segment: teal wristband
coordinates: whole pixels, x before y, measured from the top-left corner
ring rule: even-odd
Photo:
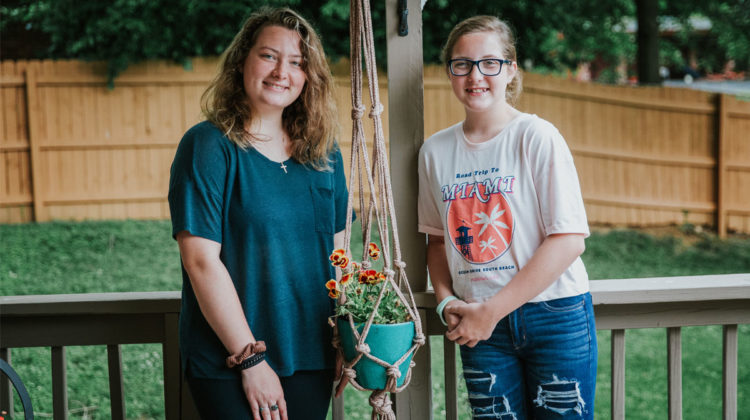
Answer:
[[[459,299],[455,296],[451,295],[443,299],[438,305],[436,309],[436,311],[443,325],[447,326],[447,322],[445,320],[443,316],[443,312],[446,305],[450,302],[454,300],[458,300]]]

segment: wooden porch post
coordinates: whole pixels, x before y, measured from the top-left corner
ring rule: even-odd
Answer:
[[[390,166],[396,214],[403,260],[407,263],[407,273],[413,292],[424,292],[427,286],[425,237],[417,231],[417,196],[418,192],[417,163],[418,152],[424,140],[422,24],[421,0],[407,0],[408,18],[408,35],[399,37],[399,28],[402,14],[398,10],[399,0],[386,0],[386,15],[389,128]],[[432,419],[432,410],[429,341],[418,353],[414,359],[416,366],[412,374],[411,384],[404,392],[395,395],[397,419]]]

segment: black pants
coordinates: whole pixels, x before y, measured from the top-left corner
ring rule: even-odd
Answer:
[[[317,370],[313,371],[299,371],[288,377],[279,377],[284,394],[289,420],[325,420],[330,405],[334,375],[333,370]],[[252,410],[243,391],[240,376],[235,379],[211,379],[187,377],[187,381],[200,416],[204,420],[218,419],[223,420],[227,419],[238,420],[253,419]]]

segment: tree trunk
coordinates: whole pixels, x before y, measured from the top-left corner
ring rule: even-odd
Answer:
[[[659,74],[659,51],[658,12],[658,0],[636,0],[637,16],[638,22],[637,43],[638,47],[637,52],[637,63],[638,79],[640,84],[659,84],[661,81]]]

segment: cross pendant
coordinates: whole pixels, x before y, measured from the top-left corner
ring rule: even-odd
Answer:
[[[287,172],[287,166],[282,162],[280,168],[281,166],[281,170],[282,168],[286,174]]]

